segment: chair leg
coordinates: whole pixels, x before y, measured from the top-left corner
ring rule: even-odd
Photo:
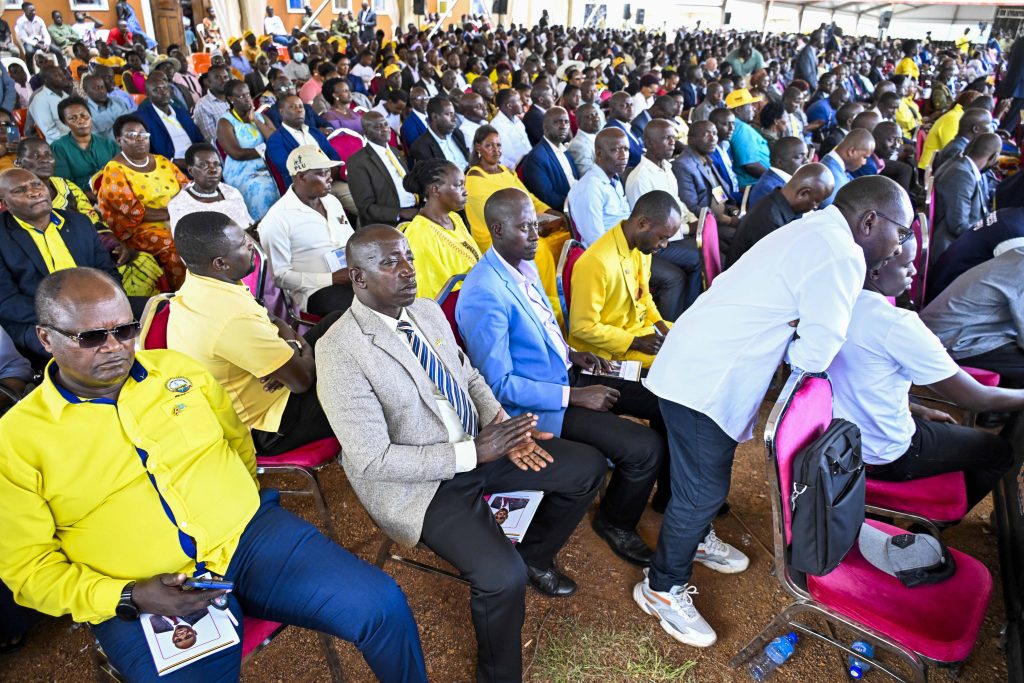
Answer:
[[[332,683],[344,683],[344,676],[339,656],[336,651],[330,635],[318,631],[321,648],[325,657],[330,673]]]
[[[379,568],[383,568],[390,557],[391,548],[393,547],[394,543],[391,539],[385,536],[378,549],[376,558],[374,564]]]
[[[322,494],[322,489],[319,481],[318,470],[306,471],[311,481],[310,492],[318,508],[323,521],[326,533],[330,538],[334,539],[335,537],[331,520],[325,501]]]
[[[793,617],[800,612],[799,603],[793,603],[780,613],[767,625],[739,652],[729,661],[729,667],[738,668],[749,660],[769,642],[768,634],[774,633],[780,630],[783,626],[788,625]]]

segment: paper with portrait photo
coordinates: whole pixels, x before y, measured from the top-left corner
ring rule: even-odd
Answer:
[[[239,643],[240,639],[233,623],[233,617],[227,611],[210,607],[184,616],[170,617],[141,613],[139,620],[159,676],[164,675],[221,650]]]

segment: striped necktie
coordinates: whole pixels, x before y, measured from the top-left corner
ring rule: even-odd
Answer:
[[[478,417],[475,407],[467,394],[462,389],[441,361],[428,345],[416,332],[409,322],[399,320],[396,328],[408,337],[413,352],[428,375],[442,394],[455,409],[466,432],[471,437],[475,437],[478,432]]]

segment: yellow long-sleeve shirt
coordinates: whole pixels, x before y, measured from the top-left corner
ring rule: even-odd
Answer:
[[[179,543],[179,530],[194,539],[198,557],[213,573],[225,573],[243,531],[259,506],[254,447],[249,431],[238,418],[226,393],[198,363],[175,351],[145,351],[140,353],[117,400],[81,400],[53,381],[54,363],[48,365],[45,382],[0,419],[0,540],[0,575],[19,603],[53,616],[70,613],[76,621],[98,623],[113,616],[124,584],[163,573],[192,572],[196,565]],[[177,527],[163,510],[161,496],[175,516]]]
[[[655,324],[663,321],[650,292],[651,256],[629,248],[620,222],[589,247],[576,263],[572,274],[569,331],[569,345],[579,350],[592,352],[610,360],[639,360],[646,369],[653,362],[654,356],[629,349],[635,337],[649,335],[655,332]]]
[[[921,170],[927,168],[934,155],[948,144],[956,135],[964,111],[962,105],[956,104],[952,109],[937,119],[927,134],[918,166]]]

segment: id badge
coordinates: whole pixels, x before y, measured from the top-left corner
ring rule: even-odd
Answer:
[[[719,203],[725,203],[727,199],[725,192],[721,186],[715,186],[712,190],[712,194],[715,200]]]

